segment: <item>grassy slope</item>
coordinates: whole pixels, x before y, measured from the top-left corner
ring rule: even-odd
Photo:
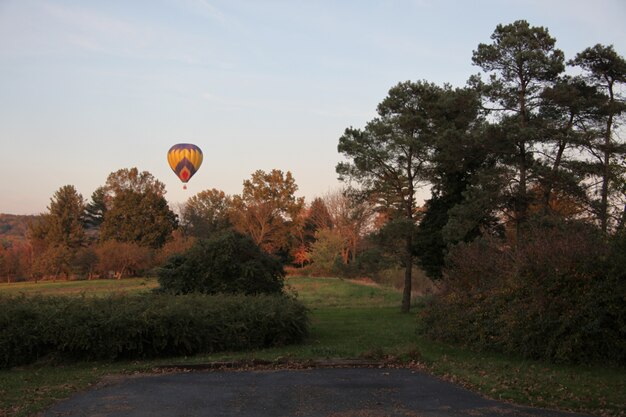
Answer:
[[[590,412],[600,415],[623,415],[626,402],[626,371],[621,369],[557,366],[491,354],[479,354],[442,344],[434,343],[415,336],[415,316],[399,314],[400,295],[397,291],[361,285],[335,279],[311,278],[291,278],[288,282],[290,288],[311,310],[312,330],[307,344],[258,351],[128,363],[82,363],[61,365],[42,363],[27,367],[0,372],[0,415],[26,416],[77,390],[83,389],[108,374],[142,372],[161,364],[174,363],[198,363],[227,359],[283,359],[352,358],[364,357],[375,358],[394,357],[406,360],[418,359],[435,373],[479,391],[490,397],[511,400],[519,403]],[[49,292],[71,294],[82,293],[96,295],[112,291],[144,290],[156,286],[153,280],[123,280],[119,281],[84,281],[76,287],[65,287],[71,283],[51,284]],[[127,286],[125,290],[116,286],[115,282]],[[0,292],[5,292],[8,288],[0,285]],[[29,287],[17,291],[30,293]]]

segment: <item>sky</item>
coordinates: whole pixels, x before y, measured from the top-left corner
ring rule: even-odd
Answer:
[[[376,116],[376,106],[397,82],[422,80],[461,87],[479,69],[471,64],[472,51],[481,43],[488,43],[496,26],[524,19],[534,26],[546,27],[567,59],[595,44],[613,45],[619,54],[626,57],[626,0],[306,0],[0,0],[0,213],[35,214],[45,212],[54,193],[64,185],[72,184],[87,201],[112,171],[133,167],[149,172],[166,185],[168,201],[174,208],[202,190],[216,188],[230,194],[242,193],[242,184],[255,170],[291,172],[306,202],[340,188],[334,166],[343,159],[337,151],[338,140],[347,127],[361,127]],[[203,165],[185,189],[166,163],[166,153],[173,144],[182,142],[197,144],[204,152]]]

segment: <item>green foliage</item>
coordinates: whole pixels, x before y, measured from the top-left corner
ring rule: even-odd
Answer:
[[[447,291],[429,301],[421,313],[420,330],[428,336],[485,350],[495,350],[531,358],[558,362],[581,363],[593,362],[626,363],[626,282],[624,275],[626,265],[623,237],[609,246],[595,230],[573,224],[550,227],[543,227],[528,231],[526,240],[511,248],[494,239],[482,239],[469,244],[458,245],[451,253],[444,280]]]
[[[222,191],[215,189],[211,189],[202,191],[188,199],[181,211],[181,224],[187,235],[198,237],[208,237],[213,233],[231,227],[229,217],[229,213],[232,208],[232,198]]]
[[[117,192],[111,203],[111,207],[106,211],[102,225],[100,238],[102,241],[111,240],[134,243],[151,248],[159,248],[164,245],[177,225],[176,215],[171,211],[165,198],[152,192],[139,193],[131,190],[122,190]]]
[[[100,298],[38,297],[0,297],[0,368],[29,363],[50,354],[73,359],[116,359],[192,355],[200,352],[251,349],[301,342],[309,332],[306,307],[290,297],[265,295],[255,296],[210,296],[199,294],[180,296],[147,294],[142,296],[109,296]]]
[[[586,129],[592,133],[585,146],[593,157],[586,162],[586,171],[593,177],[599,179],[600,188],[591,195],[591,207],[600,221],[601,229],[605,232],[613,228],[611,216],[624,209],[620,205],[611,207],[611,196],[624,194],[623,184],[626,180],[626,169],[624,165],[624,159],[626,155],[626,143],[619,135],[619,127],[626,118],[626,101],[621,93],[626,82],[626,60],[615,51],[612,46],[604,46],[597,43],[594,47],[588,48],[578,54],[569,64],[578,66],[585,70],[586,80],[597,89],[603,99],[600,102],[593,121]]]
[[[230,230],[214,235],[208,239],[199,239],[188,251],[181,255],[174,255],[158,272],[159,282],[163,291],[178,294],[197,292],[210,294],[227,293],[259,294],[264,293],[281,293],[283,288],[284,271],[281,263],[275,258],[261,250],[249,237]]]
[[[429,179],[431,169],[433,147],[436,139],[443,129],[454,129],[454,124],[449,123],[450,115],[442,111],[442,102],[446,95],[452,91],[449,86],[440,87],[428,82],[405,82],[398,84],[389,90],[388,96],[378,105],[377,111],[379,116],[368,123],[364,129],[347,128],[339,140],[338,151],[346,157],[349,161],[339,163],[335,168],[341,180],[357,182],[365,194],[374,197],[393,219],[402,219],[413,224],[416,209],[415,194],[419,187]],[[413,260],[413,233],[406,233],[400,258],[403,265],[406,269],[406,278],[402,306],[402,310],[407,313],[410,309],[411,285],[411,275]]]
[[[48,207],[49,213],[43,216],[45,232],[43,238],[48,246],[65,246],[69,248],[77,248],[84,242],[84,210],[85,204],[82,195],[77,192],[74,186],[70,185],[65,185],[55,192]]]
[[[87,227],[98,227],[102,224],[107,208],[106,202],[107,198],[107,191],[105,187],[101,186],[96,189],[91,195],[91,199],[85,207],[85,223]]]
[[[104,190],[107,196],[101,196],[102,192],[97,190],[95,209],[97,215],[103,214],[100,235],[100,241],[113,240],[124,242],[129,242],[152,248],[160,248],[170,239],[172,232],[178,225],[177,217],[169,207],[165,196],[165,185],[156,179],[147,171],[139,172],[137,168],[121,169],[109,175]],[[107,204],[102,208],[102,198]]]
[[[399,314],[397,307],[402,295],[393,290],[336,279],[289,277],[287,283],[310,310],[311,319],[310,336],[306,339],[306,343],[259,350],[236,352],[225,352],[176,358],[175,363],[186,364],[210,363],[214,361],[259,359],[273,361],[281,357],[295,362],[314,359],[371,357],[380,358],[399,358],[404,361],[417,360],[435,374],[449,378],[492,398],[500,398],[520,404],[582,412],[595,415],[620,417],[626,401],[626,381],[623,368],[556,365],[493,353],[479,353],[414,336],[415,316]],[[147,372],[165,361],[158,360],[66,363],[61,366],[45,361],[36,365],[0,371],[0,413],[25,417],[47,408],[59,398],[65,398],[94,384],[103,376]],[[68,290],[70,285],[82,285],[85,290],[91,291],[95,285],[117,285],[138,280],[99,280],[13,285],[0,285],[0,291],[23,289],[29,294],[43,285]]]
[[[68,278],[72,268],[72,261],[75,254],[85,241],[84,218],[84,202],[82,197],[72,185],[66,185],[57,190],[51,199],[48,208],[48,212],[44,214],[35,222],[29,225],[29,237],[34,253],[33,273],[38,276],[49,275],[58,276],[63,273]]]
[[[310,259],[312,263],[308,268],[313,274],[324,274],[333,275],[336,269],[337,263],[342,263],[341,256],[342,249],[344,248],[344,238],[334,229],[320,229],[315,234],[316,241],[311,245],[310,254]]]

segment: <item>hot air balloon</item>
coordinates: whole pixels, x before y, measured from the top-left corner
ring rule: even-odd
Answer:
[[[184,143],[180,143],[172,146],[169,150],[167,156],[169,165],[182,182],[185,184],[190,180],[197,171],[202,163],[203,158],[203,154],[200,148],[196,145]],[[182,188],[187,189],[186,184]]]

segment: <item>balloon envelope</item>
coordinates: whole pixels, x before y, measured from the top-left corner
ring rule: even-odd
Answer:
[[[200,148],[196,145],[184,143],[180,143],[172,146],[168,152],[167,156],[170,167],[183,183],[187,183],[197,171],[202,163],[203,158],[203,154]]]

